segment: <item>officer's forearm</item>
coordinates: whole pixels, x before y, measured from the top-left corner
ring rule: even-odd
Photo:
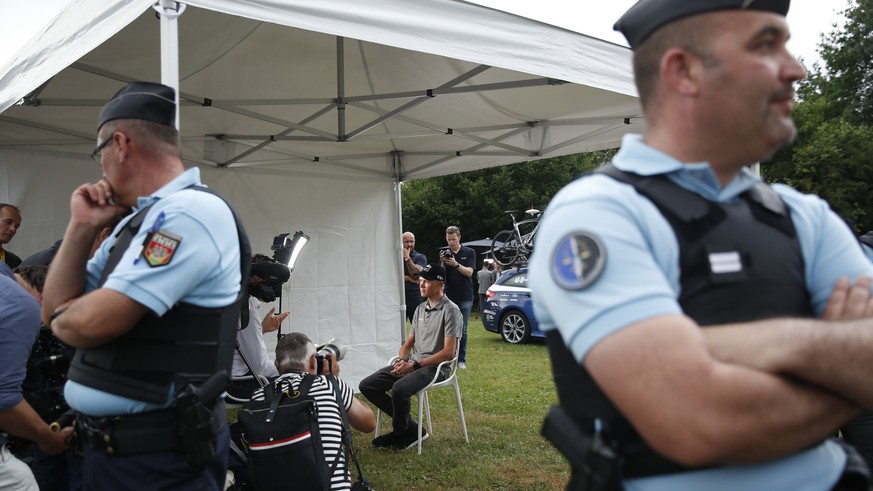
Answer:
[[[709,349],[717,359],[791,377],[834,393],[866,408],[873,408],[873,386],[869,382],[873,376],[873,320],[831,321],[783,318],[779,319],[706,328],[703,332]]]
[[[42,294],[42,320],[45,325],[49,325],[51,316],[60,306],[68,301],[81,295],[84,291],[86,279],[85,267],[95,238],[99,230],[85,225],[75,225],[71,223],[67,229],[61,246],[49,269]]]
[[[669,315],[645,320],[615,332],[593,347],[585,357],[584,364],[598,384],[652,447],[667,457],[687,465],[697,466],[728,462],[739,463],[759,462],[793,453],[823,440],[856,414],[857,408],[845,400],[819,388],[795,382],[788,378],[737,363],[727,363],[714,357],[704,338],[704,331],[685,316]]]
[[[148,312],[147,308],[123,294],[110,289],[100,288],[78,298],[73,302],[59,315],[52,320],[50,326],[54,334],[62,341],[74,347],[90,347],[103,344],[123,334],[133,327],[140,318]]]

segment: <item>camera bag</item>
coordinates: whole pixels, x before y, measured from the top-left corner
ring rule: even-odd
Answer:
[[[280,391],[274,383],[264,388],[264,401],[247,401],[237,415],[242,431],[242,438],[248,449],[249,473],[257,488],[263,491],[295,489],[317,490],[330,488],[330,478],[340,458],[336,458],[330,467],[324,457],[318,422],[318,411],[316,401],[308,394],[316,376],[307,374],[301,379],[298,392]]]

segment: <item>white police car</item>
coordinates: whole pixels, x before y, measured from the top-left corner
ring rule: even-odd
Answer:
[[[492,332],[500,333],[504,341],[514,344],[527,343],[532,337],[545,338],[544,333],[540,329],[534,316],[530,290],[527,286],[527,268],[506,271],[487,291],[482,320],[485,329]]]

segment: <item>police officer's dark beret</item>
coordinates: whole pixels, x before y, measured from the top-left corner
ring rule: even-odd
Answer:
[[[149,121],[169,126],[175,126],[176,105],[175,100],[175,89],[161,84],[146,82],[132,82],[117,92],[101,111],[98,122],[98,131],[108,121],[120,119],[132,119]]]
[[[689,16],[721,10],[735,10],[742,9],[759,10],[772,12],[785,16],[789,9],[790,0],[640,0],[623,15],[614,25],[614,29],[621,32],[626,38],[631,48],[636,49],[652,34],[660,28],[672,22]]]

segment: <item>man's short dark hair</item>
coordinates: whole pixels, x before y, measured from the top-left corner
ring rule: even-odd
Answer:
[[[718,64],[718,59],[711,54],[708,41],[715,29],[718,29],[718,21],[711,16],[693,16],[678,20],[660,29],[654,33],[633,52],[633,68],[635,81],[643,110],[647,109],[660,81],[660,67],[661,59],[666,51],[671,48],[681,48],[701,58],[706,66],[713,66]]]
[[[308,368],[310,356],[315,355],[313,342],[305,334],[297,332],[292,332],[282,337],[279,341],[276,348],[276,362],[277,368],[280,373],[286,373],[293,370],[306,371]]]
[[[0,212],[3,209],[8,207],[14,209],[20,216],[21,214],[21,210],[17,206],[7,203],[0,203]]]
[[[108,136],[117,131],[120,131],[127,134],[131,139],[135,139],[141,142],[147,142],[161,144],[160,153],[169,153],[179,156],[181,156],[179,131],[173,127],[149,121],[130,119],[120,119],[109,121],[102,126],[99,133]],[[144,148],[153,148],[149,145],[145,145]]]
[[[19,267],[14,270],[14,273],[20,275],[25,282],[42,294],[46,278],[48,266],[46,265],[29,265]]]

